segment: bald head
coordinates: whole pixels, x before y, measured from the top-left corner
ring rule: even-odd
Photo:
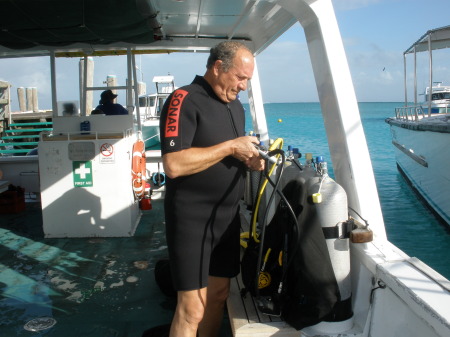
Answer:
[[[228,103],[236,99],[239,92],[247,89],[247,81],[252,78],[254,67],[254,58],[252,52],[244,45],[238,42],[232,41],[226,41],[219,44],[211,49],[207,64],[207,70],[204,77],[211,86],[216,94],[223,102]]]
[[[243,44],[239,42],[233,41],[225,41],[218,44],[214,47],[210,49],[210,55],[206,64],[207,69],[211,68],[217,60],[222,60],[222,66],[224,71],[228,71],[233,64],[233,60],[236,54],[239,49],[246,49],[251,55],[251,51]]]

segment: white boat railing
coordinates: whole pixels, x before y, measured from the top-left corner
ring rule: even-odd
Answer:
[[[89,139],[93,140],[110,139],[115,139],[128,138],[133,136],[133,129],[125,129],[122,131],[109,132],[101,131],[87,131],[86,133],[76,132],[70,132],[72,131],[57,133],[53,133],[53,131],[46,132],[42,132],[41,131],[39,141],[64,141],[85,140]]]
[[[144,142],[145,142],[156,137],[159,137],[160,135],[160,133],[158,133],[150,137],[145,139]]]
[[[417,121],[422,118],[427,116],[424,112],[423,107],[420,105],[415,105],[411,106],[407,106],[395,108],[395,111],[396,119],[413,121]]]

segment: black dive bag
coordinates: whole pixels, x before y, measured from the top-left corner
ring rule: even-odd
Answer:
[[[309,171],[301,170],[297,165],[290,165],[284,169],[280,182],[279,190],[285,198],[275,198],[277,205],[275,213],[265,230],[261,229],[261,233],[266,232],[261,237],[263,244],[250,238],[241,261],[241,275],[245,287],[243,294],[248,291],[254,297],[259,310],[264,314],[280,316],[289,324],[298,330],[318,323],[322,321],[338,321],[346,319],[352,316],[351,305],[344,305],[347,309],[343,310],[338,285],[333,270],[323,231],[321,227],[314,224],[315,210],[311,197],[307,195],[306,181],[315,174],[313,170]]]

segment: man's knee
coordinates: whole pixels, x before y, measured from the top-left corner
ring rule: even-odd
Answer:
[[[178,294],[178,303],[177,305],[181,315],[186,321],[190,324],[198,325],[202,320],[205,312],[206,300],[203,294],[199,290],[197,294],[193,293],[187,294],[182,292]]]

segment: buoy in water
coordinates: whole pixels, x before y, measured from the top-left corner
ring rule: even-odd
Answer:
[[[278,119],[278,123],[281,123],[282,121],[282,119]]]

